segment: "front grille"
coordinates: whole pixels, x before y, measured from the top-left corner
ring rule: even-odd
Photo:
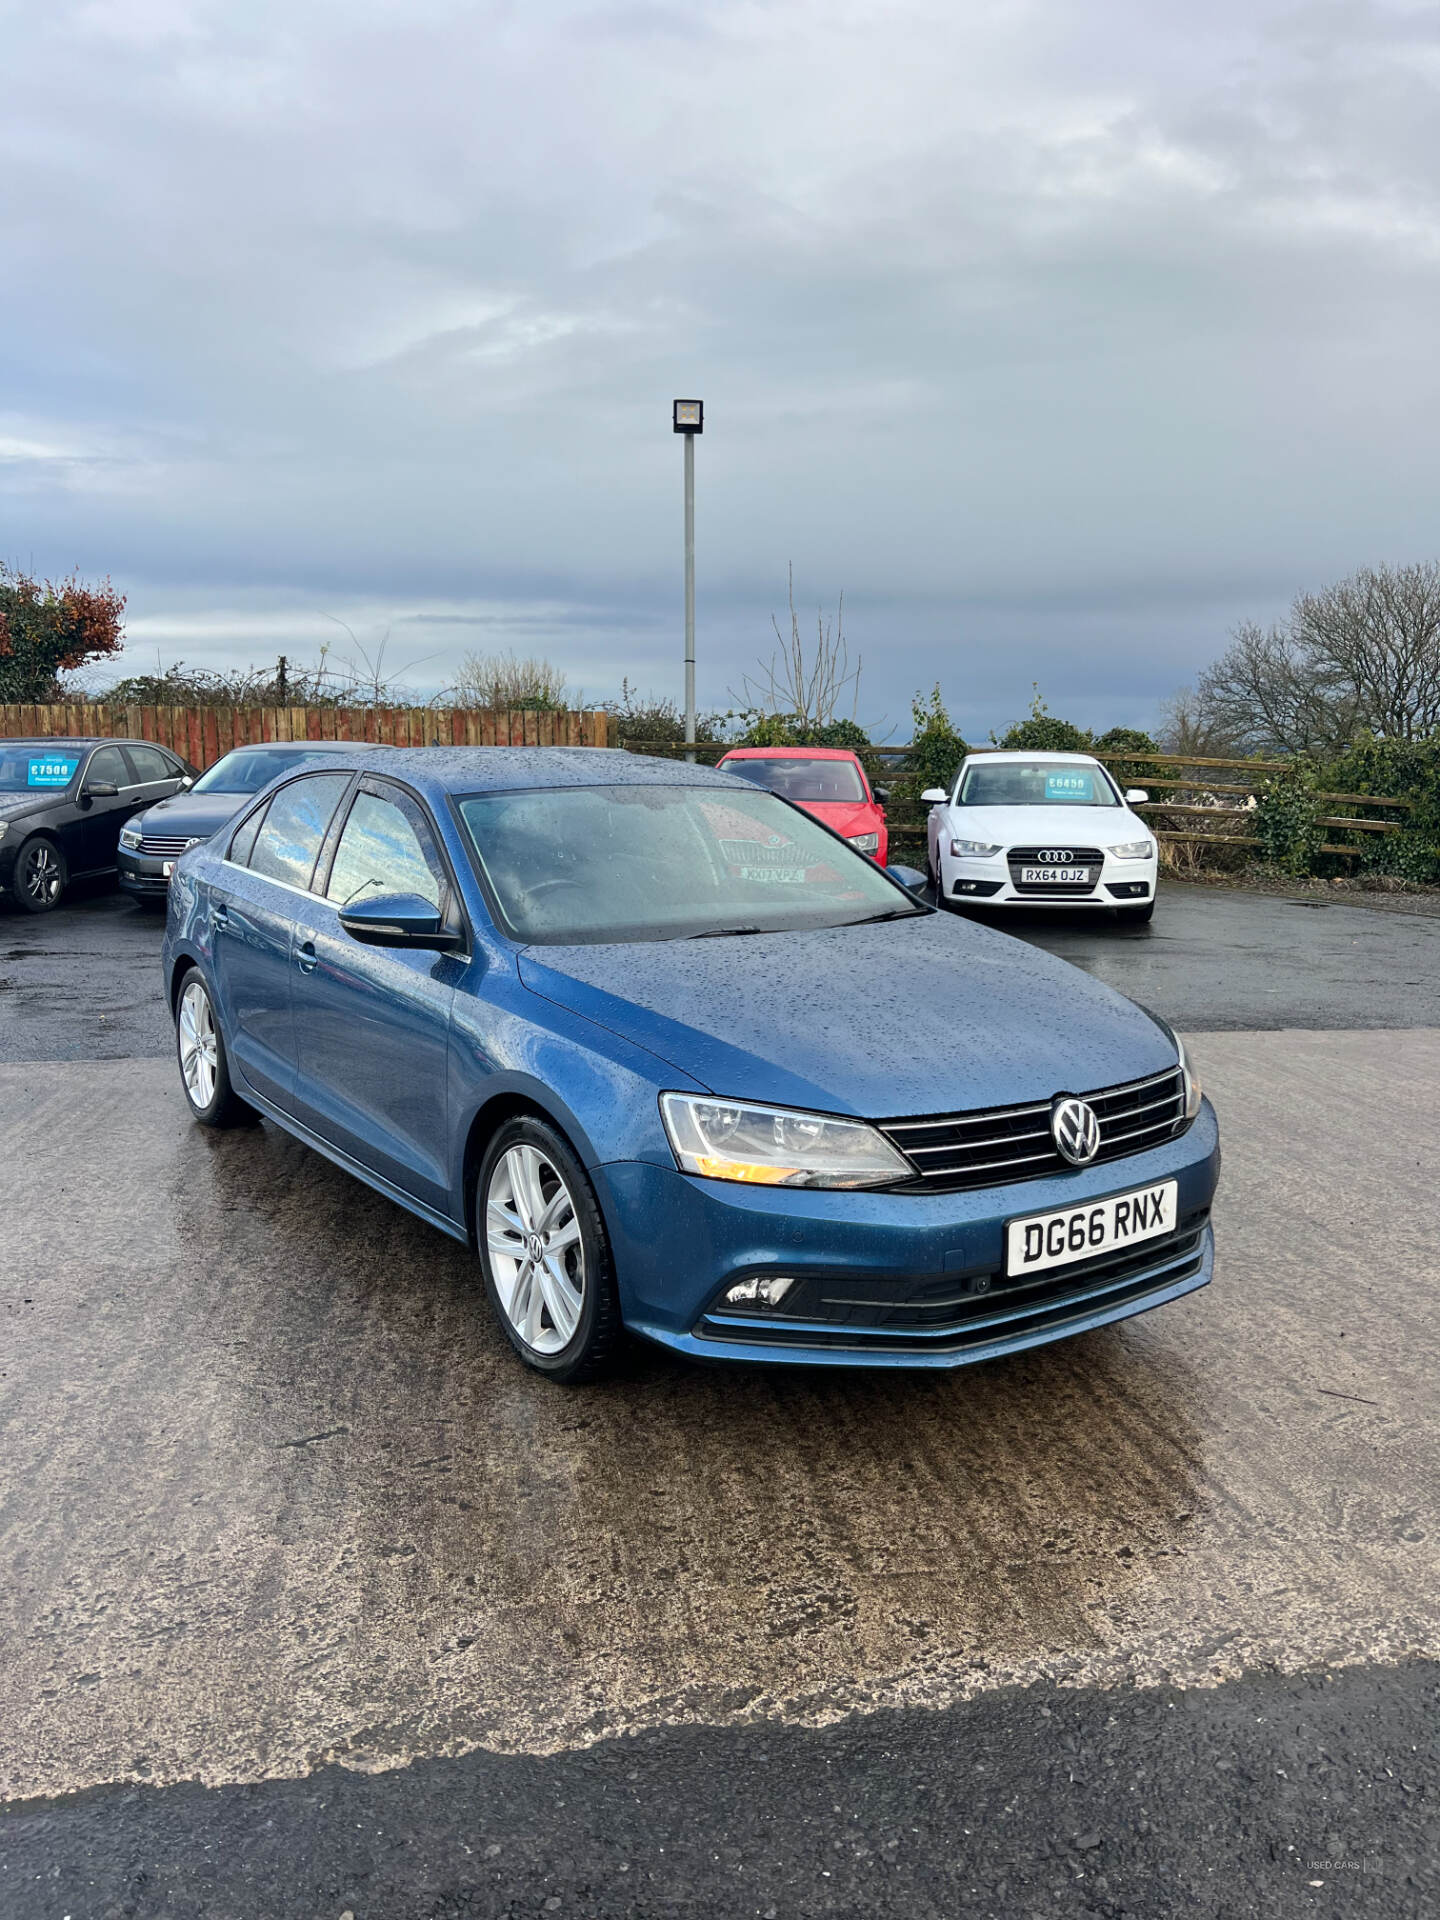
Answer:
[[[190,844],[192,836],[176,836],[142,835],[138,851],[143,855],[168,858],[177,857],[185,852]]]
[[[1006,1278],[1002,1272],[938,1276],[927,1282],[887,1282],[883,1279],[807,1277],[786,1297],[783,1312],[761,1316],[712,1310],[696,1329],[700,1336],[778,1345],[900,1351],[949,1352],[1024,1342],[1100,1311],[1118,1312],[1198,1276],[1203,1266],[1206,1210],[1183,1217],[1174,1233],[1144,1245],[1021,1280]]]
[[[902,1119],[878,1122],[879,1129],[915,1164],[921,1179],[906,1184],[910,1190],[951,1191],[1000,1185],[1074,1170],[1057,1150],[1050,1129],[1051,1100],[1034,1104],[922,1119]],[[1082,1095],[1095,1112],[1100,1124],[1101,1144],[1093,1164],[1144,1151],[1179,1133],[1185,1127],[1183,1073],[1178,1066],[1146,1079]]]
[[[1007,855],[1012,887],[1019,893],[1061,897],[1095,891],[1105,856],[1102,849],[1093,847],[1060,846],[1053,843],[1047,847],[1019,847],[1009,849]],[[1078,870],[1075,882],[1026,883],[1020,878],[1025,868],[1036,866],[1073,866]],[[1045,853],[1064,852],[1068,857],[1063,861],[1041,858]]]

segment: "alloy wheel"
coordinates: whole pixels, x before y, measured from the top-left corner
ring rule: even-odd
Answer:
[[[37,841],[26,851],[20,882],[30,901],[37,906],[47,907],[57,902],[63,888],[63,877],[60,864],[52,847],[43,841]]]
[[[495,1165],[485,1198],[485,1227],[489,1264],[500,1304],[516,1333],[535,1353],[556,1354],[570,1343],[581,1318],[586,1283],[584,1247],[573,1198],[565,1181],[551,1159],[535,1145],[517,1144],[504,1153]]]
[[[197,979],[191,979],[185,986],[181,999],[178,1019],[180,1062],[187,1093],[193,1106],[202,1113],[209,1108],[214,1098],[218,1072],[218,1041],[211,1004],[205,986]]]

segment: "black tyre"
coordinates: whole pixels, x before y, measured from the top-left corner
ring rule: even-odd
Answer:
[[[475,1211],[476,1238],[486,1288],[502,1328],[523,1361],[559,1384],[578,1384],[598,1379],[611,1369],[621,1340],[622,1326],[608,1238],[593,1190],[576,1156],[555,1128],[528,1115],[502,1123],[485,1153],[477,1181]]]
[[[1140,905],[1115,909],[1117,918],[1121,923],[1132,924],[1148,923],[1152,920],[1156,902],[1152,899]]]
[[[176,1007],[177,1054],[185,1096],[193,1116],[202,1125],[221,1128],[254,1123],[255,1110],[233,1092],[224,1042],[207,983],[197,968],[192,968],[184,977]]]
[[[39,914],[53,910],[59,903],[68,885],[68,864],[60,847],[45,836],[36,834],[24,841],[17,853],[12,885],[16,903],[28,912]]]

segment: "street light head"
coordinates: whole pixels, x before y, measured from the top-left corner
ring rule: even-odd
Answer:
[[[673,431],[677,433],[696,434],[703,432],[703,402],[695,399],[676,399],[673,403]]]

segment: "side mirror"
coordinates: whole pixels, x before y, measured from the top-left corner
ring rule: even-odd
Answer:
[[[179,791],[187,791],[194,785],[193,776],[185,775],[179,779]]]
[[[116,784],[108,782],[92,782],[85,787],[83,797],[87,799],[108,798],[118,797],[119,790]]]
[[[889,790],[878,786],[872,788],[873,798],[877,805],[883,808],[889,804]]]
[[[1148,790],[1133,788],[1126,790],[1124,797],[1126,805],[1147,804],[1149,800]]]
[[[928,879],[925,873],[911,867],[900,864],[892,864],[886,867],[887,874],[912,893],[923,893],[928,885]]]
[[[338,915],[341,927],[358,942],[377,947],[446,950],[463,945],[463,936],[455,930],[446,928],[436,907],[419,896],[387,895],[373,897],[341,909]]]
[[[920,797],[922,802],[931,805],[948,803],[949,795],[946,790],[932,787],[923,791]]]

